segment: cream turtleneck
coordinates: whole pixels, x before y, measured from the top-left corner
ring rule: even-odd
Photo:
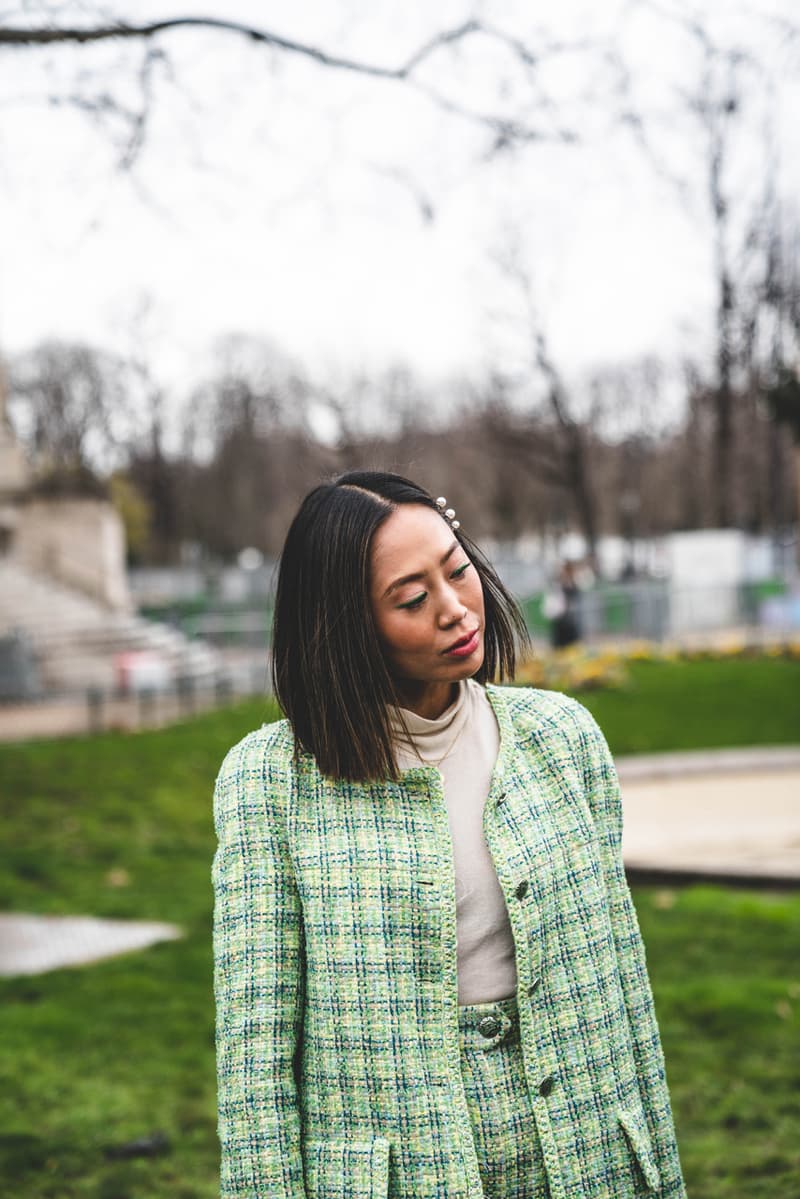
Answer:
[[[457,699],[437,718],[430,721],[403,707],[390,713],[399,770],[407,770],[422,763],[436,765],[442,776],[452,838],[456,881],[458,986],[458,1004],[487,1002],[512,995],[517,987],[514,944],[505,900],[483,832],[483,811],[499,746],[499,728],[483,687],[471,679],[459,682]]]

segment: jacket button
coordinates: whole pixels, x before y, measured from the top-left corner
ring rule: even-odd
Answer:
[[[547,1076],[540,1084],[538,1089],[540,1095],[545,1096],[550,1094],[554,1085],[554,1080],[553,1076]]]
[[[528,995],[532,996],[539,986],[541,982],[541,978],[535,978],[529,986],[528,989]]]
[[[520,882],[516,889],[515,894],[518,899],[522,899],[527,893],[529,888],[529,884],[527,880],[522,880],[524,881]]]
[[[495,1036],[500,1030],[501,1025],[495,1016],[486,1016],[480,1020],[477,1026],[480,1033],[487,1038]]]

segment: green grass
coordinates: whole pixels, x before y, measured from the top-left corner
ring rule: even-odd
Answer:
[[[210,864],[214,846],[210,802],[212,779],[228,746],[273,714],[263,702],[253,702],[162,731],[0,747],[3,835],[0,851],[0,909],[171,920],[186,928],[185,939],[93,965],[0,982],[0,1194],[43,1199],[209,1199],[218,1193],[213,1027]],[[800,1195],[800,1146],[797,1129],[800,894],[761,894],[698,886],[667,891],[643,887],[635,892],[654,987],[685,1174],[692,1199],[760,1199]],[[798,665],[784,662],[702,663],[664,665],[636,664],[630,693],[594,693],[587,700],[617,750],[685,748],[691,746],[800,740],[789,698],[797,693]],[[108,1148],[158,1133],[168,1138],[168,1150],[156,1156],[115,1159]],[[127,871],[127,886],[113,885],[111,871]]]
[[[0,855],[0,909],[175,921],[187,931],[184,939],[93,965],[24,978],[0,980],[0,1194],[31,1197],[110,1199],[217,1196],[218,1149],[216,1140],[211,937],[212,901],[210,866],[214,845],[210,800],[214,775],[229,745],[275,712],[254,702],[160,732],[0,747],[4,838]],[[169,1137],[169,1153],[120,1161],[106,1156],[107,1148],[159,1132]],[[117,887],[108,880],[110,871],[126,870],[129,883]]]
[[[647,952],[687,1190],[691,1199],[757,1199],[800,1195],[800,1099],[798,1091],[800,1060],[800,896],[731,891],[715,886],[695,886],[679,889],[636,888],[634,896]]]
[[[757,658],[664,662],[634,662],[629,664],[630,685],[618,690],[582,692],[577,698],[594,713],[615,753],[638,753],[718,747],[790,744],[800,744],[800,660]]]

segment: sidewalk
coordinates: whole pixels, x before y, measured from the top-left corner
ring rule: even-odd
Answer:
[[[630,882],[662,881],[676,883],[707,880],[739,885],[800,887],[800,747],[784,746],[621,757],[616,762],[623,798],[623,855]]]

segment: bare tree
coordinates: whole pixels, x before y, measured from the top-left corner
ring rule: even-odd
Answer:
[[[503,249],[495,255],[495,263],[510,285],[518,310],[517,324],[523,345],[521,377],[516,387],[525,391],[527,408],[532,416],[543,417],[550,428],[550,446],[539,437],[517,444],[517,454],[535,445],[546,478],[563,492],[565,513],[572,514],[587,543],[589,559],[597,570],[597,510],[592,477],[591,428],[599,421],[602,398],[597,389],[590,391],[588,408],[578,417],[576,406],[576,397],[551,351],[535,297],[533,278],[527,266],[520,237],[512,232]],[[530,469],[536,469],[536,461],[530,460]],[[509,441],[508,451],[516,452]]]
[[[767,389],[766,398],[773,418],[777,424],[787,427],[791,432],[793,442],[794,478],[798,525],[800,529],[800,366],[792,370],[784,368],[780,370],[772,386]],[[797,563],[800,565],[800,540],[795,541]]]
[[[318,385],[302,377],[274,347],[246,338],[228,340],[215,359],[207,381],[188,398],[186,416],[204,422],[210,437],[196,456],[190,454],[192,439],[169,447],[161,434],[156,403],[154,426],[129,421],[127,439],[98,440],[105,428],[104,400],[137,375],[126,364],[102,355],[37,354],[17,364],[16,401],[29,414],[28,441],[34,447],[40,430],[39,467],[93,470],[104,477],[103,462],[125,461],[114,473],[117,487],[128,482],[148,511],[148,527],[140,531],[139,560],[173,563],[185,541],[199,542],[212,555],[229,560],[247,545],[277,553],[299,499],[315,484],[352,465],[396,470],[417,478],[455,504],[464,528],[476,536],[507,540],[526,534],[555,537],[572,525],[586,531],[576,489],[577,471],[585,477],[594,537],[617,532],[632,540],[684,528],[711,527],[717,522],[713,490],[714,414],[702,378],[688,366],[685,381],[689,402],[683,418],[666,421],[658,414],[664,403],[664,373],[650,360],[607,369],[568,387],[555,367],[543,378],[532,370],[526,404],[520,402],[519,383],[495,372],[480,384],[452,384],[462,402],[432,419],[437,392],[401,368],[355,379],[372,411],[335,444],[320,437],[308,413],[320,402]],[[787,493],[774,514],[766,502],[773,470],[769,439],[777,426],[763,409],[755,422],[747,396],[734,396],[735,512],[742,525],[760,532],[792,517]],[[775,385],[775,416],[797,424],[796,378]],[[782,478],[792,473],[787,430],[780,428],[779,467]],[[156,375],[145,369],[152,394],[165,393]],[[389,405],[400,410],[391,421],[381,421]],[[577,440],[583,456],[569,453]],[[560,389],[556,409],[551,390]]]
[[[220,341],[215,349],[213,374],[191,394],[185,413],[190,421],[202,421],[208,439],[201,462],[183,458],[183,487],[178,513],[178,524],[183,536],[196,538],[227,558],[249,545],[271,553],[278,550],[290,516],[302,495],[332,465],[331,454],[317,438],[308,420],[313,387],[295,362],[267,341],[247,336],[231,336]]]
[[[694,100],[694,106],[707,134],[707,183],[713,224],[715,269],[717,288],[716,321],[716,385],[713,397],[716,418],[715,461],[717,524],[722,528],[732,523],[731,469],[732,463],[734,377],[735,354],[733,326],[736,302],[730,245],[730,203],[724,192],[723,175],[730,125],[742,102],[742,90],[737,78],[738,59],[729,53],[723,65],[725,78],[721,85],[715,78],[713,57],[707,65],[701,90]]]
[[[775,184],[777,161],[774,115],[782,73],[788,78],[796,74],[800,30],[796,24],[750,5],[739,6],[730,36],[723,32],[720,15],[709,8],[704,15],[654,0],[635,0],[636,7],[649,12],[685,34],[689,62],[694,52],[700,65],[695,78],[677,90],[681,104],[674,116],[688,115],[699,139],[702,188],[709,225],[714,276],[713,371],[690,385],[689,427],[697,438],[707,407],[713,430],[708,482],[713,495],[715,525],[723,527],[748,521],[741,493],[741,467],[751,461],[739,445],[748,423],[751,427],[750,449],[758,443],[758,410],[750,398],[758,391],[757,336],[769,300],[766,286],[780,203]],[[698,509],[698,478],[687,478],[687,520]],[[749,146],[749,169],[742,171],[741,146]],[[686,198],[693,188],[686,180],[682,191]],[[746,21],[756,37],[747,39]]]
[[[127,364],[115,354],[83,344],[50,340],[13,359],[10,366],[10,408],[18,434],[26,447],[40,485],[62,490],[97,490],[99,477],[119,460],[129,435],[132,405]]]

